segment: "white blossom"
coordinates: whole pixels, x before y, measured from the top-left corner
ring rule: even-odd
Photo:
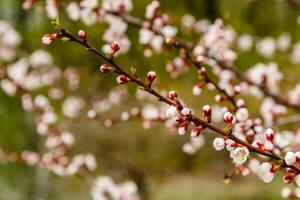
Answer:
[[[284,158],[285,159],[285,163],[289,166],[293,165],[296,161],[296,154],[293,152],[287,152]]]
[[[213,147],[218,151],[222,150],[223,148],[224,150],[225,144],[225,139],[223,138],[215,138],[213,142]]]
[[[238,147],[234,149],[232,154],[231,155],[232,158],[234,162],[235,163],[239,165],[245,163],[249,155],[249,151],[246,147],[242,146],[243,147]]]
[[[264,181],[266,183],[268,183],[272,181],[274,177],[274,173],[270,172],[270,170],[272,166],[271,164],[267,162],[263,162],[259,167],[256,173],[257,173],[258,177]]]

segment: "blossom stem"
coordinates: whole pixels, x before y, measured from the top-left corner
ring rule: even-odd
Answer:
[[[90,45],[87,41],[83,42],[75,37],[70,32],[60,28],[59,36],[68,38],[72,41],[77,43],[85,47],[90,51],[97,55],[100,58],[107,62],[113,67],[116,68],[114,72],[120,75],[123,75],[129,78],[131,82],[135,83],[142,88],[147,92],[152,95],[156,97],[159,101],[164,102],[169,105],[177,107],[180,112],[183,108],[181,104],[178,101],[172,100],[160,94],[159,92],[152,88],[147,87],[147,84],[142,81],[137,77],[131,75],[125,71],[111,58],[106,56],[94,47]],[[253,146],[247,142],[238,138],[234,135],[229,132],[218,127],[202,119],[195,116],[192,113],[189,119],[191,123],[192,121],[196,125],[200,125],[204,128],[207,128],[217,133],[222,135],[227,138],[232,140],[241,145],[249,149],[249,151],[272,158],[274,160],[284,164],[285,168],[287,166],[283,157],[274,153],[270,151],[262,150]],[[293,168],[297,173],[300,173],[300,169],[296,164],[287,167]]]

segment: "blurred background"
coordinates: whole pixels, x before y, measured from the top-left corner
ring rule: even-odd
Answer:
[[[229,186],[223,183],[224,176],[232,170],[233,166],[228,158],[227,153],[214,151],[212,145],[212,134],[206,133],[206,145],[193,155],[189,155],[182,152],[182,145],[188,141],[188,137],[181,137],[176,134],[170,134],[163,124],[158,124],[147,130],[143,128],[141,120],[136,120],[125,123],[119,123],[110,128],[105,127],[102,123],[80,121],[75,123],[70,120],[65,120],[62,126],[74,133],[76,140],[76,145],[72,153],[83,152],[90,152],[96,155],[98,163],[98,168],[95,174],[107,174],[120,181],[128,179],[135,181],[138,185],[143,199],[167,200],[198,199],[208,200],[251,199],[281,199],[280,190],[283,184],[278,178],[270,184],[265,184],[252,174],[248,177],[234,177]],[[258,38],[269,36],[276,38],[284,32],[291,33],[292,42],[300,41],[300,27],[297,20],[300,15],[300,1],[292,0],[160,0],[162,9],[172,17],[174,24],[180,24],[181,16],[187,13],[194,15],[198,19],[206,18],[213,22],[216,18],[222,18],[235,29],[238,34],[248,33]],[[59,42],[51,46],[43,46],[40,39],[44,34],[54,32],[50,21],[39,5],[26,12],[22,9],[22,0],[0,0],[0,20],[5,20],[10,22],[22,36],[21,53],[26,54],[30,53],[37,49],[44,49],[50,52],[54,58],[54,63],[62,69],[72,66],[81,74],[80,89],[72,91],[72,95],[79,95],[89,99],[96,95],[105,96],[111,88],[116,86],[113,75],[104,76],[98,72],[99,60],[92,55],[87,54],[81,47],[73,44],[66,45]],[[62,178],[37,167],[29,167],[20,163],[0,164],[0,199],[12,200],[39,199],[55,200],[70,199],[90,199],[88,186],[77,177]],[[191,98],[191,89],[197,81],[197,77],[193,75],[195,71],[191,70],[175,80],[171,79],[165,69],[166,62],[176,55],[176,51],[170,51],[165,54],[155,55],[149,58],[140,55],[142,47],[137,43],[138,33],[136,29],[129,27],[128,34],[133,44],[130,52],[117,58],[118,63],[128,69],[132,66],[136,67],[141,75],[150,70],[156,70],[159,75],[159,80],[162,84],[167,83],[166,89],[175,89],[186,103],[196,109],[200,109],[205,103],[213,102],[214,94],[206,92],[200,97]],[[35,129],[34,115],[23,111],[19,98],[9,97],[0,90],[0,146],[9,151],[17,151],[30,150],[39,152],[43,151],[42,142]],[[277,54],[269,58],[262,57],[253,49],[245,53],[241,53],[237,60],[236,64],[239,69],[244,70],[259,62],[277,61],[280,69],[289,80],[281,85],[283,89],[293,86],[300,78],[300,67],[290,62],[287,55],[283,53]],[[63,13],[60,18],[64,26],[75,33],[81,28],[87,31],[88,37],[92,44],[101,47],[101,35],[106,27],[106,24],[98,24],[87,28],[83,23],[70,21]],[[127,98],[120,104],[115,106],[108,112],[106,116],[118,116],[121,112],[130,110],[133,105],[143,105],[132,98]],[[144,17],[145,6],[151,1],[145,0],[133,0],[134,9],[132,14],[139,17]],[[252,102],[250,110],[253,117],[259,116],[257,100],[248,97],[247,102]],[[196,35],[179,33],[180,37],[192,40]],[[136,88],[133,84],[128,86],[128,91],[133,97]]]

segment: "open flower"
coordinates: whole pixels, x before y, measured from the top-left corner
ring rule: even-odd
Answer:
[[[296,154],[292,152],[287,152],[284,159],[285,159],[286,164],[289,166],[293,165],[296,161]]]
[[[247,109],[245,108],[239,108],[236,113],[236,119],[241,122],[246,121],[249,117],[249,113]]]
[[[225,139],[223,138],[215,138],[213,142],[213,147],[218,151],[222,150],[223,148],[224,150],[225,144]]]
[[[178,113],[177,108],[174,106],[170,106],[166,111],[166,117],[168,118],[175,117]]]
[[[242,146],[240,147],[235,148],[231,154],[231,156],[234,162],[235,163],[239,165],[244,163],[247,159],[247,158],[249,155],[249,151],[246,147]]]
[[[268,183],[272,181],[274,177],[274,173],[271,172],[272,165],[271,164],[267,162],[263,162],[259,167],[257,171],[257,173],[258,177],[264,181],[266,183]]]

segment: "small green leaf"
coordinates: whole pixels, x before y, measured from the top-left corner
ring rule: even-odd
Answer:
[[[60,20],[58,16],[55,21],[51,21],[51,22],[55,29],[59,28],[60,26],[61,28]]]

